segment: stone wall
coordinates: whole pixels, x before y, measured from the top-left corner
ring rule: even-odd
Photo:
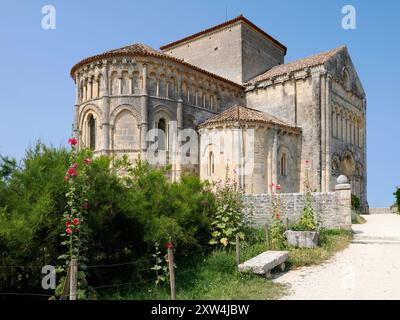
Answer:
[[[241,21],[239,21],[234,24],[230,24],[223,28],[208,32],[192,39],[177,44],[164,50],[164,53],[184,60],[189,63],[233,81],[240,84],[248,81],[274,66],[284,63],[284,49],[278,46],[271,40],[252,27]]]
[[[336,185],[335,191],[323,193],[319,192],[312,194],[313,198],[313,206],[315,215],[322,227],[330,229],[351,229],[351,190],[349,184]],[[252,211],[254,220],[257,225],[264,225],[272,222],[271,204],[272,194],[249,194],[245,196],[245,207]],[[282,205],[282,216],[284,223],[288,219],[290,223],[298,223],[305,201],[305,193],[279,193]]]

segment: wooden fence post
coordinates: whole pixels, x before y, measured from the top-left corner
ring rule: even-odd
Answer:
[[[239,234],[236,234],[236,262],[238,266],[240,263],[240,238]]]
[[[62,291],[60,300],[67,300],[68,298],[69,293],[70,289],[70,270],[72,269],[68,265],[67,272],[64,283],[63,289]]]
[[[266,241],[267,245],[267,249],[270,250],[270,246],[269,233],[269,226],[267,222],[265,225]]]
[[[175,283],[174,264],[173,247],[172,243],[168,243],[167,247],[168,249],[168,258],[169,272],[170,282],[171,296],[171,300],[176,300],[176,290]]]
[[[76,300],[77,298],[77,281],[78,267],[77,263],[76,258],[72,258],[70,264],[70,283],[69,281],[70,287],[70,300]]]

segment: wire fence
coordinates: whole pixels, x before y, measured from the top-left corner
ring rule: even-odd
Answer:
[[[137,288],[146,286],[152,283],[156,284],[156,279],[138,279],[134,282],[123,282],[121,283],[117,280],[107,284],[90,287],[96,291],[101,290],[115,288],[120,289],[125,287],[132,288]],[[136,260],[118,263],[102,264],[97,264],[81,265],[87,269],[100,269],[104,268],[108,269],[122,267],[135,266],[151,262],[155,263],[156,259],[154,256],[153,258],[137,259]],[[46,298],[54,297],[54,294],[31,293],[19,292],[0,292],[0,296],[17,296],[48,297]],[[200,249],[189,252],[191,254],[183,253],[179,253],[172,255],[179,258],[192,257],[195,255],[206,255],[211,253],[212,249]],[[2,265],[0,269],[37,269],[35,268],[41,269],[44,267],[40,265]],[[191,269],[183,270],[182,271],[174,265],[174,274],[176,268],[178,279],[183,275],[190,273],[195,273],[195,270]],[[168,268],[169,275],[171,271],[171,265]],[[147,269],[142,271],[148,272],[151,270]],[[174,282],[173,286],[175,286]]]

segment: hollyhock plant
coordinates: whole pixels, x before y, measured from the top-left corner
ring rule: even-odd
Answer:
[[[71,261],[74,257],[80,266],[86,262],[85,254],[87,250],[84,244],[85,226],[82,222],[85,214],[87,214],[88,202],[87,198],[89,181],[86,171],[88,167],[92,162],[85,150],[79,151],[76,147],[78,142],[76,138],[71,138],[67,141],[71,146],[69,161],[69,165],[64,179],[66,183],[66,206],[63,214],[66,231],[62,235],[64,239],[62,242],[66,249],[66,253],[58,257],[63,260],[63,270],[65,273]],[[83,269],[78,271],[78,291],[81,292],[81,297],[86,296],[86,285],[87,287],[86,273]],[[77,152],[86,154],[82,161]],[[60,286],[65,284],[60,282]],[[62,276],[60,279],[64,279]]]
[[[280,184],[276,184],[272,183],[271,185],[272,189],[271,200],[271,205],[272,223],[269,229],[270,237],[270,241],[271,241],[269,245],[272,250],[280,250],[284,248],[286,244],[284,236],[285,227],[282,221],[281,216],[283,204],[282,206],[282,200],[281,196],[279,192],[281,188]]]

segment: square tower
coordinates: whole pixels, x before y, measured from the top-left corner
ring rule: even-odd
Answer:
[[[163,46],[160,49],[166,54],[176,57],[196,66],[240,84],[244,83],[252,79],[258,75],[275,66],[284,63],[284,58],[287,48],[278,41],[256,26],[246,18],[241,15],[231,20],[182,39]]]

